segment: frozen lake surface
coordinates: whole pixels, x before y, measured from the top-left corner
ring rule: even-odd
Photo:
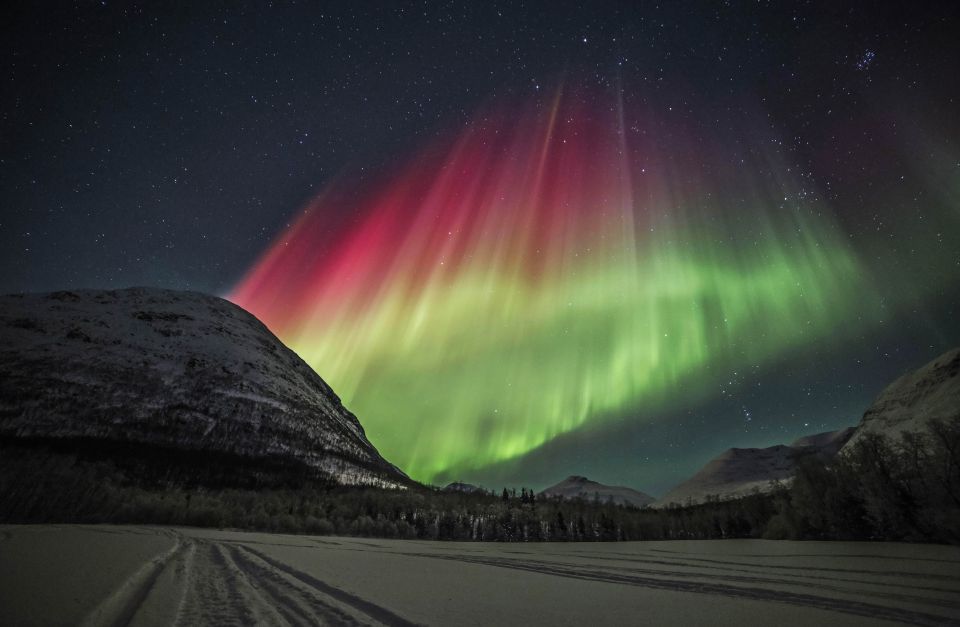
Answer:
[[[168,625],[239,624],[624,625],[923,625],[960,624],[960,547],[900,544],[739,540],[723,541],[539,544],[452,543],[307,536],[159,527],[46,525],[38,526],[0,526],[0,624]]]

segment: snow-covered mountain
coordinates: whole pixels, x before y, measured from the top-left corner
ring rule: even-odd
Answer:
[[[855,432],[856,427],[848,427],[843,429],[806,436],[800,437],[789,445],[794,449],[812,451],[827,457],[831,457],[837,454],[845,445],[850,439]]]
[[[156,457],[207,463],[218,459],[239,475],[275,474],[333,480],[342,484],[401,486],[411,483],[404,473],[384,459],[367,438],[360,423],[319,376],[251,314],[225,300],[200,293],[138,288],[113,291],[80,291],[0,296],[0,438],[5,442],[82,446],[108,446],[121,453],[140,449],[161,453]]]
[[[857,427],[803,437],[788,446],[781,445],[765,448],[730,449],[709,462],[691,478],[672,489],[655,503],[653,507],[701,502],[709,496],[731,498],[769,489],[771,481],[790,481],[798,453],[810,452],[829,457],[853,446],[865,433],[878,433],[897,439],[902,432],[923,432],[928,420],[956,418],[960,412],[960,347],[943,354],[917,370],[904,375],[889,385],[866,411]]]
[[[903,375],[888,386],[865,412],[854,434],[846,446],[851,447],[866,433],[879,433],[897,439],[902,432],[925,432],[927,420],[943,420],[955,418],[960,414],[960,348],[953,348],[915,371]]]
[[[802,437],[789,445],[777,445],[765,448],[731,448],[710,461],[692,477],[672,489],[655,503],[654,507],[703,502],[709,497],[725,499],[748,495],[756,490],[764,492],[769,490],[772,481],[786,481],[792,479],[797,457],[804,454],[816,454],[831,457],[838,452],[851,436],[854,431],[853,427],[840,430]]]
[[[628,487],[618,486],[610,486],[592,481],[582,476],[573,475],[554,485],[542,491],[541,494],[548,497],[554,497],[561,496],[567,499],[580,498],[588,500],[597,499],[602,502],[612,502],[618,504],[625,504],[642,507],[651,503],[656,499],[646,494]]]
[[[481,487],[467,483],[458,481],[447,484],[442,490],[448,492],[459,492],[469,494],[485,491]]]

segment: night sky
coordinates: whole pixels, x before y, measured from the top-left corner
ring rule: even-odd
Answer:
[[[894,378],[960,342],[960,15],[949,3],[590,3],[356,3],[147,5],[107,2],[9,7],[3,24],[0,102],[0,292],[146,285],[217,293],[251,310],[330,382],[385,456],[419,480],[545,486],[573,473],[660,494],[727,447],[785,444],[801,435],[853,425],[875,395]]]

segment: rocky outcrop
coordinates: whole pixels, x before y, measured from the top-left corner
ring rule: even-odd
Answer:
[[[296,477],[329,480],[342,484],[401,486],[410,483],[405,474],[381,457],[358,421],[321,378],[250,313],[222,299],[198,293],[139,288],[114,291],[82,291],[0,296],[0,438],[5,445],[46,444],[83,451],[93,449],[129,456],[147,450],[151,459],[197,467],[219,460],[233,478]]]

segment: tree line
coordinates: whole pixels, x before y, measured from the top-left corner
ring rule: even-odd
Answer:
[[[310,534],[445,540],[519,542],[750,538],[893,540],[960,543],[960,413],[954,420],[932,423],[926,434],[906,434],[901,441],[873,434],[863,436],[847,453],[828,460],[811,454],[798,458],[795,478],[787,485],[773,485],[771,491],[729,500],[711,498],[701,504],[679,504],[660,509],[640,508],[588,499],[566,499],[535,494],[533,490],[463,493],[426,487],[395,490],[319,485],[263,489],[174,485],[142,486],[108,459],[91,461],[60,452],[43,453],[5,443],[0,454],[0,522],[55,522],[182,525]]]
[[[894,439],[875,433],[864,434],[843,454],[827,462],[812,456],[800,459],[791,485],[774,492],[776,513],[766,525],[765,538],[868,540],[872,539],[951,543],[960,543],[960,411],[951,421],[929,421],[926,432],[906,432]]]

